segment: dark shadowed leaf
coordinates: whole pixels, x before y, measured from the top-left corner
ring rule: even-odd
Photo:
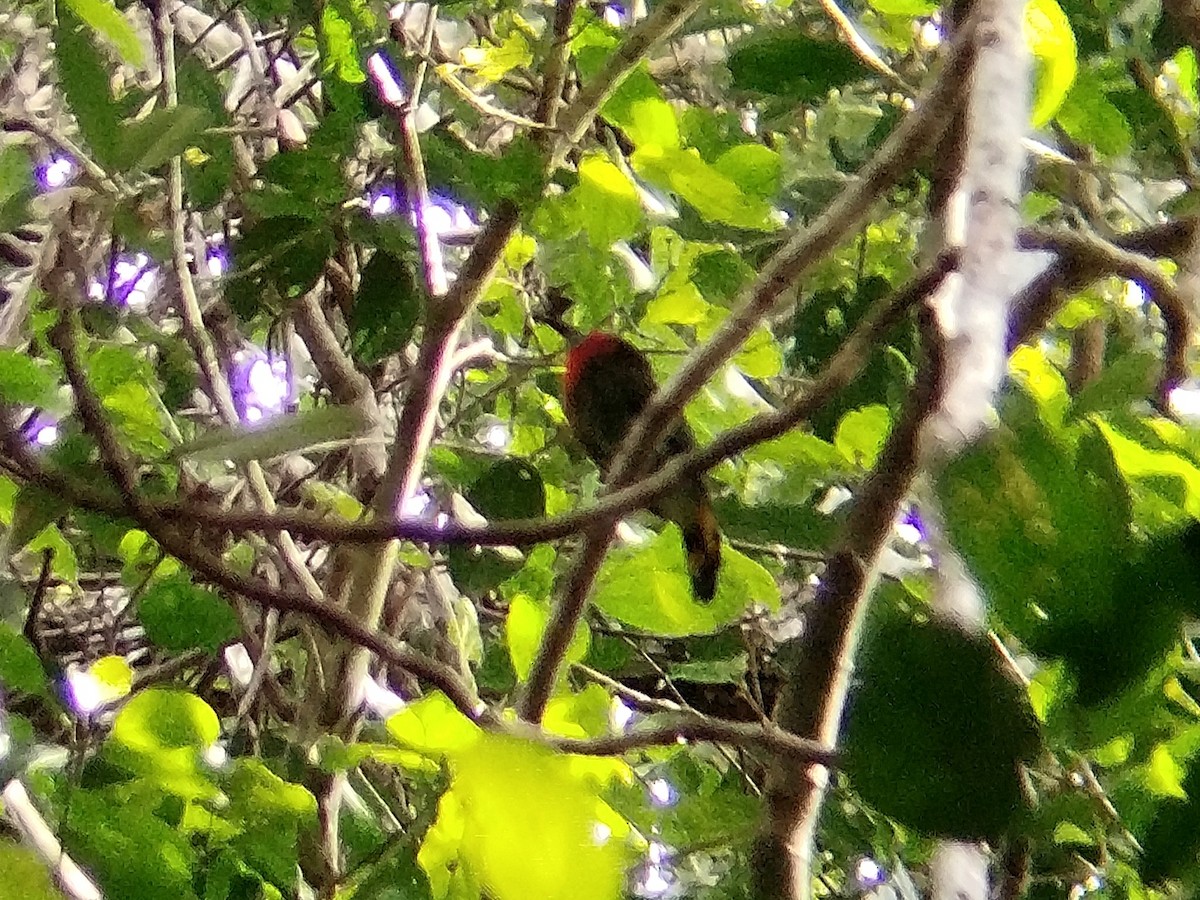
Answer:
[[[216,592],[193,585],[187,576],[182,574],[154,582],[138,602],[138,616],[145,628],[148,639],[157,645],[173,653],[196,649],[214,652],[238,635],[238,620],[228,604]]]
[[[830,89],[862,78],[870,73],[851,49],[838,41],[814,39],[797,30],[787,29],[772,33],[760,32],[738,43],[728,62],[735,87],[742,90],[785,96],[803,102],[813,102],[823,99]]]
[[[364,365],[371,365],[402,349],[407,345],[420,318],[421,298],[414,271],[410,262],[380,248],[363,269],[359,289],[349,316],[352,350],[357,361]]]
[[[968,840],[994,839],[1005,833],[1023,809],[1020,767],[1036,753],[1038,741],[1034,717],[1019,685],[1001,667],[1000,657],[985,637],[969,636],[956,626],[885,620],[867,635],[855,676],[859,686],[849,705],[844,743],[845,769],[855,790],[876,809],[923,834]]]
[[[56,50],[55,57],[60,83],[71,111],[77,120],[84,139],[102,165],[114,165],[120,141],[118,110],[110,94],[108,68],[97,51],[88,32],[68,5],[60,3],[57,8],[58,23],[54,31]]]
[[[0,622],[0,684],[6,692],[41,693],[45,690],[46,676],[36,651],[26,638],[6,623]]]

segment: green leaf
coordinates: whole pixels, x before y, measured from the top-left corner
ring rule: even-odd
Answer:
[[[733,86],[740,90],[776,95],[800,102],[817,102],[823,100],[831,89],[864,78],[870,74],[856,54],[847,46],[837,40],[815,40],[797,29],[758,30],[738,43],[727,61],[733,77]]]
[[[850,705],[844,742],[845,769],[855,790],[877,810],[926,835],[965,840],[994,840],[1006,833],[1024,806],[1020,769],[1036,753],[1039,741],[1035,721],[1022,690],[1001,667],[999,656],[986,638],[971,636],[952,625],[889,621],[867,636],[855,674],[860,686]]]
[[[782,175],[782,161],[779,154],[760,144],[742,144],[723,153],[713,164],[713,168],[732,181],[748,196],[766,200],[775,196],[779,191]]]
[[[236,638],[239,632],[238,621],[231,607],[215,592],[195,586],[187,575],[181,574],[155,581],[147,590],[138,603],[137,611],[149,641],[175,654],[197,649],[214,653],[224,644]]]
[[[138,785],[132,796],[121,796],[114,790],[76,790],[72,793],[70,813],[63,821],[65,848],[77,862],[95,877],[106,898],[117,900],[156,897],[177,900],[197,900],[192,888],[193,868],[197,862],[187,834],[154,814],[163,799],[162,793],[146,785]]]
[[[869,0],[870,6],[881,14],[916,18],[929,16],[937,9],[937,5],[927,0]]]
[[[232,135],[206,133],[196,135],[194,148],[183,154],[183,169],[188,203],[199,209],[209,209],[218,203],[233,183],[234,163]],[[208,71],[194,54],[177,60],[178,101],[181,105],[206,110],[213,125],[228,125],[229,118],[224,106],[224,93],[214,74]]]
[[[202,768],[202,752],[215,742],[220,732],[220,724],[215,712],[200,697],[177,690],[150,688],[134,695],[117,713],[104,752],[114,765],[144,779],[159,789],[184,800],[210,800],[220,795],[218,789]]]
[[[151,388],[146,384],[133,381],[126,381],[119,384],[102,398],[105,410],[111,414],[113,427],[134,453],[151,457],[156,457],[168,450],[171,444],[164,430],[164,412],[161,401]]]
[[[57,380],[49,368],[23,353],[14,350],[0,349],[0,401],[17,406],[33,406],[45,408],[57,405]]]
[[[352,350],[356,361],[363,365],[372,365],[401,350],[407,345],[420,318],[421,296],[412,266],[409,262],[383,249],[378,249],[363,269],[359,289],[349,316]]]
[[[545,486],[537,469],[522,459],[506,458],[496,462],[475,481],[466,494],[466,500],[484,517],[491,520],[537,518],[545,515]]]
[[[1,840],[0,845],[0,870],[5,873],[4,879],[0,880],[0,900],[61,900],[62,894],[55,888],[46,865],[41,861],[33,850],[23,848],[10,840]]]
[[[286,300],[301,296],[315,285],[334,249],[334,235],[324,223],[295,215],[287,215],[262,219],[245,231],[233,245],[234,272],[226,278],[226,296],[237,314],[248,321],[263,308],[270,309],[278,307],[277,299]]]
[[[143,48],[135,30],[110,0],[65,0],[78,18],[113,45],[126,63],[141,69],[145,63]]]
[[[212,117],[207,109],[189,106],[155,109],[143,119],[126,124],[122,131],[120,142],[114,161],[117,166],[128,171],[151,171],[163,165],[173,157],[181,154],[198,141],[202,131],[211,124]]]
[[[34,194],[34,183],[31,172],[29,156],[21,147],[10,146],[0,151],[0,230],[8,231],[23,224],[29,219],[27,204]]]
[[[1076,41],[1069,21],[1056,0],[1028,0],[1025,6],[1023,25],[1026,43],[1035,59],[1035,79],[1033,105],[1031,115],[1033,128],[1041,128],[1052,119],[1067,96],[1075,79],[1078,65]]]
[[[1108,98],[1104,82],[1096,72],[1084,72],[1078,76],[1057,113],[1057,120],[1067,134],[1078,141],[1090,144],[1103,154],[1110,156],[1117,156],[1129,151],[1133,141],[1133,132],[1129,122],[1120,110]]]
[[[360,84],[366,81],[366,75],[360,63],[360,51],[356,41],[351,23],[344,19],[333,4],[327,4],[321,10],[321,26],[318,32],[321,49],[321,56],[324,63],[324,71],[335,73],[340,80],[352,84]]]
[[[891,416],[886,406],[874,405],[849,412],[840,420],[834,439],[834,444],[841,454],[864,470],[872,469],[891,429]]]
[[[51,554],[51,574],[64,581],[74,583],[78,577],[78,563],[74,549],[56,524],[49,524],[38,533],[28,544],[26,548],[29,552],[38,553],[49,550]]]
[[[702,160],[695,151],[672,149],[664,150],[656,146],[640,148],[630,159],[635,171],[649,182],[672,191],[695,208],[703,219],[742,228],[766,231],[776,230],[777,226],[770,218],[770,208],[762,199],[745,195],[733,181]]]
[[[118,713],[113,723],[111,739],[128,747],[147,752],[188,748],[198,750],[206,748],[216,741],[220,733],[220,724],[215,712],[200,698],[182,691],[156,688],[150,688],[135,695]]]
[[[59,3],[56,8],[58,22],[54,30],[55,58],[60,84],[70,109],[77,121],[84,138],[101,165],[113,165],[120,139],[119,115],[110,93],[108,68],[102,60],[79,19],[69,6]]]
[[[515,674],[522,683],[528,679],[537,650],[541,642],[549,617],[549,611],[526,594],[518,594],[511,598],[505,625],[505,638]],[[590,647],[590,632],[585,621],[579,621],[565,657],[567,665],[581,661],[586,657]],[[565,678],[566,666],[562,673]]]
[[[644,62],[626,78],[602,107],[602,115],[624,131],[637,148],[655,147],[665,149],[674,149],[680,146],[679,127],[674,109],[666,99],[662,89],[649,73],[647,66]]]
[[[65,513],[65,505],[61,499],[36,485],[25,483],[19,489],[14,500],[13,514],[10,531],[8,538],[10,550],[19,550],[37,535],[50,523]]]
[[[728,659],[706,660],[671,664],[666,671],[672,680],[706,684],[742,684],[747,671],[748,659],[747,654],[740,654]]]
[[[599,154],[590,154],[581,161],[578,168],[579,185],[568,194],[567,202],[574,205],[570,217],[579,222],[585,234],[594,246],[607,248],[619,239],[632,236],[643,223],[642,207],[634,185],[621,169]]]
[[[771,575],[757,563],[727,545],[722,548],[722,560],[715,597],[710,605],[698,604],[693,598],[678,527],[670,523],[648,544],[633,548],[622,548],[610,553],[599,573],[595,593],[597,607],[626,624],[658,634],[679,636],[712,632],[737,620],[753,602],[771,609],[777,609],[780,602],[779,589]]]
[[[598,797],[596,783],[574,771],[572,759],[527,741],[481,733],[474,742],[450,755],[451,786],[438,803],[438,819],[426,835],[417,859],[429,877],[433,896],[444,896],[456,877],[481,886],[496,900],[616,900],[621,896],[628,856],[625,839],[629,827]],[[613,830],[609,839],[596,840],[597,821]],[[537,847],[537,866],[528,865],[528,848]]]
[[[36,651],[23,635],[4,622],[0,622],[0,683],[6,691],[40,695],[46,691],[46,675]]]
[[[176,450],[173,457],[212,462],[229,461],[237,463],[252,460],[268,459],[330,443],[341,443],[366,433],[372,425],[357,408],[342,406],[325,406],[267,420],[253,427],[232,427],[213,430]]]
[[[775,544],[796,549],[811,549],[818,551],[828,547],[836,535],[837,521],[817,511],[813,505],[789,505],[781,503],[767,503],[756,505],[746,505],[733,500],[722,498],[714,501],[714,507],[723,532],[730,537],[767,545]]]
[[[1181,787],[1187,798],[1166,802],[1160,806],[1141,842],[1143,847],[1141,871],[1147,884],[1157,884],[1168,878],[1178,878],[1195,873],[1197,866],[1197,857],[1200,852],[1200,760],[1193,759]]]

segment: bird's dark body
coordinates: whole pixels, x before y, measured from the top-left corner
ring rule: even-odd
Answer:
[[[620,443],[657,388],[648,358],[627,342],[608,334],[594,333],[570,352],[565,379],[564,410],[578,441],[606,476]],[[698,476],[683,479],[675,489],[660,497],[650,509],[663,518],[677,523],[681,527],[696,597],[710,601],[715,593],[720,557],[720,539],[704,480]],[[659,468],[667,458],[692,450],[695,438],[681,417],[658,448],[649,469]]]

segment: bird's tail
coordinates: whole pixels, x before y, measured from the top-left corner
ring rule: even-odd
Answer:
[[[716,517],[709,499],[706,495],[698,504],[694,518],[682,527],[683,540],[687,565],[696,600],[706,603],[714,599],[721,559],[721,537]]]

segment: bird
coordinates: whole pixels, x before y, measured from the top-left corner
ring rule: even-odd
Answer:
[[[572,432],[605,477],[621,442],[657,388],[649,359],[628,341],[607,332],[595,330],[569,348],[563,379],[563,408]],[[695,599],[707,603],[715,597],[721,558],[721,535],[711,499],[702,474],[685,476],[649,507],[655,514],[681,527],[687,566]],[[695,445],[692,431],[680,416],[660,444],[653,463],[656,469],[670,457],[690,451]]]

